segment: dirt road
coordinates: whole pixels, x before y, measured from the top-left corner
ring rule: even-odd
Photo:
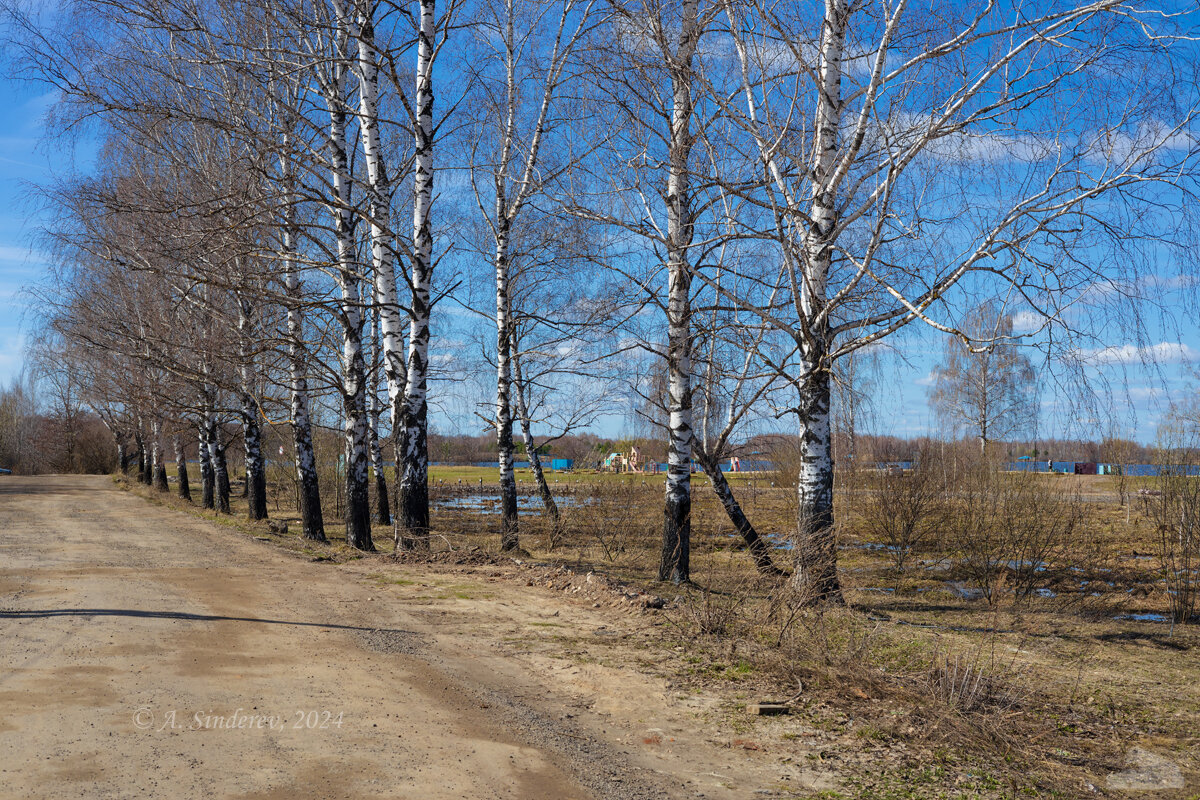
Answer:
[[[543,634],[552,626],[604,626],[603,618],[520,587],[447,586],[440,578],[380,577],[370,559],[341,567],[312,563],[245,535],[122,492],[107,477],[4,477],[0,488],[0,797],[511,798],[744,797],[779,779],[778,764],[722,749],[697,723],[696,708],[669,698],[660,683],[631,672],[575,663],[520,649],[522,632]]]

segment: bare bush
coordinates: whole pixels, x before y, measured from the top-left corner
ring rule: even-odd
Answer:
[[[1002,473],[982,461],[956,495],[960,500],[952,532],[955,538],[950,543],[960,556],[963,573],[973,582],[990,605],[996,605],[1006,580],[1017,601],[1023,601],[1035,592],[1044,572],[1051,563],[1062,558],[1076,531],[1082,527],[1084,515],[1080,499],[1049,483],[1034,473]]]
[[[677,622],[685,631],[718,638],[738,635],[746,623],[745,614],[750,595],[745,586],[735,586],[728,589],[718,590],[708,587],[701,587],[677,598],[675,604]]]
[[[643,495],[638,487],[631,482],[622,482],[605,488],[598,492],[596,504],[573,509],[567,524],[579,531],[584,537],[599,546],[606,561],[612,563],[622,554],[634,548],[635,543],[652,541],[661,519],[640,509],[638,501]]]
[[[889,554],[897,570],[903,570],[911,553],[932,543],[946,517],[945,493],[940,471],[922,459],[914,469],[906,471],[882,471],[869,485],[868,491],[860,506],[866,531],[889,546]]]
[[[1149,505],[1159,533],[1159,552],[1162,576],[1167,588],[1170,615],[1175,622],[1188,623],[1197,612],[1197,600],[1200,595],[1200,478],[1189,475],[1189,465],[1180,465],[1158,478],[1159,495],[1153,498]]]
[[[1024,670],[1011,661],[1001,661],[990,648],[978,647],[969,650],[953,653],[938,649],[924,672],[918,676],[919,687],[923,693],[954,713],[965,715],[990,710],[1006,710],[1018,704],[1022,696],[1019,686],[1019,678]]]

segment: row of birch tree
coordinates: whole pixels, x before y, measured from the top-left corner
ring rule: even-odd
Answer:
[[[312,428],[338,420],[347,542],[372,551],[372,523],[393,523],[397,548],[429,548],[429,437],[431,413],[486,371],[498,455],[502,549],[521,548],[514,463],[519,439],[532,463],[546,513],[558,513],[537,456],[540,445],[622,407],[637,409],[668,442],[660,579],[689,581],[693,464],[704,471],[762,573],[781,573],[719,468],[749,429],[787,427],[800,447],[794,556],[788,585],[807,601],[839,601],[831,407],[856,359],[909,328],[927,328],[977,353],[1034,345],[1063,357],[1102,339],[1110,298],[1138,301],[1172,276],[1187,249],[1197,161],[1196,14],[1114,0],[1052,0],[1042,3],[875,0],[254,0],[7,0],[5,33],[23,71],[55,87],[54,131],[97,149],[93,164],[44,188],[55,271],[43,292],[47,324],[67,342],[91,403],[148,480],[166,488],[165,462],[173,455],[187,492],[184,436],[198,442],[204,505],[229,510],[228,445],[240,438],[251,518],[267,516],[262,424],[282,420],[290,430],[305,537],[325,538]],[[959,324],[978,305],[1023,326]],[[387,457],[396,462],[395,486],[387,487]]]

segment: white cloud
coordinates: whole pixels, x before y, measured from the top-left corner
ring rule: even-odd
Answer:
[[[1019,334],[1028,333],[1040,329],[1045,323],[1044,317],[1031,311],[1019,311],[1012,316],[1013,332]]]
[[[1200,353],[1183,342],[1163,342],[1156,344],[1143,346],[1131,344],[1126,344],[1079,351],[1079,359],[1084,363],[1095,366],[1142,363],[1164,364],[1190,362],[1200,358]]]
[[[925,376],[914,381],[915,385],[926,387],[936,384],[938,377],[938,371],[934,368]]]

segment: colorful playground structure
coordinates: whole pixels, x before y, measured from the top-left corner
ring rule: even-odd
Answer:
[[[658,463],[647,463],[643,460],[637,447],[633,447],[628,454],[617,452],[610,453],[603,459],[603,470],[618,473],[633,473],[658,472]]]
[[[656,474],[667,471],[667,466],[647,457],[643,457],[637,447],[633,447],[628,454],[621,452],[614,452],[607,455],[602,462],[602,467],[604,471],[619,473]],[[730,459],[728,469],[722,464],[722,472],[741,472],[741,459],[735,456]],[[691,463],[691,469],[693,473],[701,471],[700,465],[694,459]]]

